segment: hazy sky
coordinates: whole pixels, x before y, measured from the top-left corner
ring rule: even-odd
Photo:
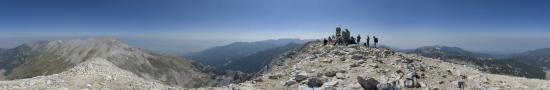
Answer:
[[[10,43],[10,38],[41,37],[68,37],[91,36],[107,36],[145,39],[150,41],[169,40],[165,42],[180,41],[185,42],[202,40],[214,42],[251,41],[280,38],[291,38],[314,39],[325,37],[333,33],[336,26],[340,26],[351,30],[354,35],[375,35],[381,38],[381,44],[402,48],[413,48],[429,45],[444,45],[461,47],[469,50],[483,52],[497,52],[506,53],[523,51],[539,48],[550,47],[550,0],[544,0],[0,0],[0,38],[5,38],[0,44]],[[224,43],[207,43],[211,45],[220,45]],[[183,45],[191,45],[194,43],[184,43]]]

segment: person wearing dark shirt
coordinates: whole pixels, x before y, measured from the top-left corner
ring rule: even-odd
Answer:
[[[328,43],[327,39],[324,39],[323,41],[323,45],[327,45],[327,41]]]
[[[369,47],[370,45],[370,36],[367,36],[366,42],[366,46]]]
[[[374,35],[373,37],[374,41],[374,47],[376,48],[377,47],[378,39],[378,37],[377,39]]]
[[[361,38],[359,34],[357,37],[357,43],[361,44],[360,43]]]

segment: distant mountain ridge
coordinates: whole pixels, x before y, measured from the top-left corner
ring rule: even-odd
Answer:
[[[509,55],[511,56],[507,57],[530,65],[533,65],[541,67],[550,68],[550,48],[545,48],[541,49],[538,49],[525,52],[517,54]]]
[[[295,39],[274,39],[272,40],[268,40],[253,42],[237,42],[229,44],[229,45],[213,47],[214,48],[207,49],[203,51],[193,53],[185,54],[184,57],[208,65],[216,67],[222,66],[230,61],[242,58],[246,56],[250,55],[266,50],[278,47],[284,46],[290,43],[294,43],[301,44],[305,43],[305,40]]]
[[[441,59],[442,58],[450,58],[454,57],[471,56],[481,58],[490,59],[492,56],[488,54],[480,53],[473,52],[469,51],[456,47],[452,47],[441,45],[436,45],[434,46],[428,46],[420,47],[416,49],[408,50],[402,50],[405,52],[412,52],[428,55],[430,54],[435,55],[439,55]],[[449,55],[447,56],[440,56],[442,55]],[[432,57],[436,57],[434,56],[429,56]]]
[[[131,72],[147,80],[152,80],[159,81],[166,84],[187,87],[195,87],[208,85],[211,80],[211,76],[200,71],[201,66],[197,66],[188,60],[182,59],[176,56],[170,56],[153,53],[143,49],[130,46],[117,39],[111,38],[103,38],[101,39],[92,38],[88,39],[64,40],[42,41],[31,43],[27,43],[12,49],[8,49],[4,53],[0,53],[0,67],[2,79],[12,80],[17,79],[28,78],[38,76],[50,75],[62,72],[71,68],[78,64],[93,58],[103,58],[120,68]]]
[[[241,71],[247,73],[254,73],[260,70],[264,66],[272,60],[275,56],[283,53],[301,45],[303,44],[290,43],[290,44],[283,46],[270,49],[262,51],[259,52],[254,54],[248,55],[242,58],[233,60],[225,64],[221,68],[236,71]]]
[[[519,76],[531,78],[540,78],[544,79],[546,74],[544,73],[542,68],[522,63],[514,59],[498,59],[493,56],[488,54],[471,52],[457,47],[451,47],[445,46],[438,45],[434,46],[426,46],[415,49],[409,50],[404,50],[401,52],[412,54],[416,54],[427,57],[433,58],[437,58],[445,61],[459,64],[472,65],[483,71],[490,73],[497,74],[501,74]]]

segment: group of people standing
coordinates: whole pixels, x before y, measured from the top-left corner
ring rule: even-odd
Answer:
[[[330,44],[337,45],[345,45],[347,46],[351,44],[361,44],[361,36],[359,35],[358,34],[356,38],[353,36],[351,36],[350,30],[346,29],[343,32],[342,29],[340,27],[336,27],[336,34],[328,37],[328,39],[326,38],[323,39],[323,44],[326,45]],[[370,47],[370,38],[367,34],[366,41],[366,42],[362,44],[367,47]],[[372,37],[374,42],[374,46],[375,48],[378,42],[378,38],[374,36]]]

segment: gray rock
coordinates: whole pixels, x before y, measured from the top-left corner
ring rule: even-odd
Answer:
[[[338,90],[336,88],[332,87],[325,87],[321,90]]]
[[[301,75],[295,75],[294,80],[298,82],[300,82],[308,78],[307,76]]]
[[[414,86],[414,81],[409,79],[407,81],[406,79],[404,83],[405,87],[409,88],[413,88]]]
[[[321,80],[317,78],[310,78],[308,81],[307,85],[309,85],[307,86],[313,88],[320,87],[322,86],[324,82]]]
[[[304,71],[298,71],[300,72],[296,75],[294,75],[294,80],[298,82],[300,82],[308,78],[308,74]]]
[[[422,87],[426,87],[426,84],[423,82],[418,82],[419,86]]]
[[[284,85],[286,86],[290,86],[297,83],[297,82],[293,80],[289,80],[285,82]]]
[[[327,71],[329,72],[325,72],[325,76],[329,77],[333,77],[337,75],[335,74],[338,72],[334,71]]]
[[[269,78],[267,79],[277,79],[281,77],[283,75],[272,75],[267,77]]]
[[[338,85],[338,81],[329,81],[331,82],[327,82],[322,85],[326,86],[330,86],[332,87],[336,86],[337,83]]]
[[[361,65],[354,63],[349,66],[351,67],[357,67]]]
[[[339,79],[345,79],[346,77],[347,76],[343,73],[336,73],[336,78]]]
[[[358,82],[364,90],[376,90],[378,89],[377,86],[379,83],[378,81],[372,78],[366,77],[365,78],[358,76],[357,78]]]
[[[397,86],[390,83],[384,83],[386,84],[381,84],[377,85],[378,90],[399,90],[401,89],[397,87]]]
[[[361,55],[355,54],[357,55],[353,55],[351,58],[355,60],[359,60],[365,58]]]

